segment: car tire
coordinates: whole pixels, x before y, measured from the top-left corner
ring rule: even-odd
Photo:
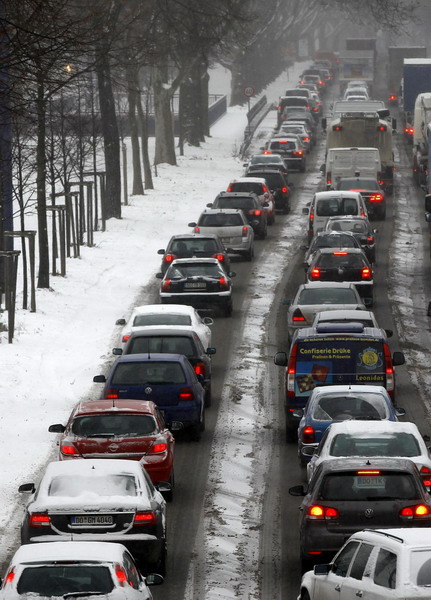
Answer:
[[[201,426],[201,422],[192,425],[189,430],[189,433],[191,441],[198,442],[201,440],[202,434]]]
[[[165,501],[169,503],[173,501],[174,491],[175,480],[174,473],[174,469],[172,469],[171,476],[169,480],[169,482],[171,485],[171,490],[163,494]]]
[[[290,201],[287,201],[284,206],[282,211],[284,215],[285,214],[289,214],[290,212]]]
[[[160,557],[156,564],[154,566],[154,572],[160,575],[165,576],[166,574],[167,550],[167,546],[166,541],[165,539],[163,549]]]
[[[249,250],[245,253],[244,254],[245,260],[248,261],[252,261],[254,254],[254,249],[252,245]]]
[[[269,217],[268,221],[268,225],[273,225],[275,222],[275,217],[274,213]]]
[[[307,590],[302,590],[300,596],[301,600],[310,600],[310,596]],[[303,572],[305,572],[304,570]]]
[[[212,402],[212,398],[211,383],[209,383],[208,386],[205,391],[204,402],[205,409],[211,407]]]
[[[286,421],[285,431],[286,441],[288,443],[296,443],[298,438],[297,435],[297,429],[288,422]]]
[[[306,163],[304,162],[302,163],[301,164],[299,170],[301,172],[305,172],[306,170]]]
[[[260,231],[259,238],[263,240],[267,237],[267,228],[265,224],[265,227]]]
[[[230,301],[224,308],[224,316],[226,317],[230,317],[232,316],[233,308],[233,304],[231,299]]]

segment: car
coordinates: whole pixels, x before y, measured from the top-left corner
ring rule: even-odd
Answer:
[[[285,214],[290,213],[290,188],[287,180],[287,176],[277,170],[262,167],[258,172],[257,170],[247,173],[246,177],[252,177],[256,176],[260,178],[264,179],[273,196],[275,205],[275,209],[280,210]],[[275,155],[266,155],[269,156],[277,156]]]
[[[282,122],[289,111],[298,108],[304,109],[309,111],[309,106],[308,99],[301,96],[281,96],[278,103],[277,108],[277,129],[279,128]]]
[[[349,537],[341,549],[329,564],[322,564],[315,567],[314,571],[309,571],[303,575],[297,600],[331,600],[348,599],[356,597],[377,600],[429,600],[431,581],[431,545],[422,528],[413,526],[409,528],[388,528],[371,530],[367,528]],[[424,507],[415,510],[427,511]]]
[[[274,137],[267,142],[266,151],[271,152],[269,153],[279,154],[286,159],[290,168],[297,169],[301,172],[305,172],[306,168],[306,161],[305,152],[299,139],[298,136],[285,135],[281,137]]]
[[[369,100],[369,98],[363,93],[357,93],[353,94],[352,92],[345,100],[345,101],[350,103],[355,102],[365,102]]]
[[[367,459],[355,458],[340,458],[321,463],[307,488],[301,485],[291,487],[288,492],[293,496],[303,497],[300,509],[300,553],[303,570],[307,570],[311,563],[321,562],[325,557],[338,551],[350,535],[363,529],[378,529],[384,527],[416,527],[429,528],[431,524],[431,498],[423,484],[416,466],[410,459],[378,458]],[[424,531],[424,537],[429,538]]]
[[[357,238],[350,232],[339,232],[335,231],[331,232],[320,231],[313,237],[309,246],[305,247],[306,253],[304,259],[304,267],[307,271],[317,251],[322,248],[331,248],[335,249],[348,248],[362,248]]]
[[[429,492],[431,485],[431,460],[429,450],[415,423],[407,422],[374,421],[365,423],[361,421],[351,420],[346,420],[342,422],[336,422],[327,428],[307,465],[307,477],[309,481],[321,462],[343,457],[359,456],[372,459],[373,457],[408,458],[414,462],[421,476],[423,484]]]
[[[231,181],[228,186],[227,192],[252,192],[257,195],[266,214],[268,225],[274,224],[275,220],[275,201],[272,192],[269,188],[265,179],[260,177],[255,173],[251,173],[246,177],[242,177]]]
[[[307,84],[308,83],[315,84],[318,89],[320,94],[324,95],[326,91],[326,85],[319,74],[308,74],[308,73],[302,75],[299,81],[299,85]]]
[[[287,319],[287,331],[288,339],[292,340],[294,334],[297,329],[310,326],[313,322],[316,313],[323,310],[350,309],[354,310],[358,309],[363,310],[365,307],[353,283],[319,282],[310,282],[299,286],[295,296],[292,301],[286,300],[285,302],[288,306]]]
[[[363,217],[367,217],[367,211],[364,199],[359,192],[349,191],[341,191],[329,190],[315,193],[311,201],[307,206],[303,208],[303,214],[308,215],[308,239],[311,240],[314,235],[320,231],[325,230],[328,220],[332,217],[359,215]],[[348,227],[339,229],[343,231],[348,230]]]
[[[306,125],[314,139],[317,135],[317,117],[315,113],[312,113],[308,110],[296,108],[297,109],[293,109],[286,114],[284,119],[280,126],[279,134],[283,132],[281,128],[283,124],[294,123],[300,123]]]
[[[212,363],[211,358],[216,352],[216,348],[212,347],[204,348],[198,335],[193,331],[188,331],[174,327],[170,328],[168,327],[156,328],[146,328],[145,330],[133,332],[123,348],[113,348],[113,355],[144,353],[150,352],[182,354],[186,356],[193,367],[197,375],[203,376],[203,386],[205,390],[205,407],[211,406],[211,397]]]
[[[304,88],[316,93],[319,94],[319,89],[317,85],[313,83],[298,83],[297,88],[300,89]]]
[[[163,577],[157,573],[143,577],[131,554],[123,544],[108,542],[74,541],[72,542],[42,542],[35,545],[24,545],[18,548],[7,567],[0,595],[1,600],[17,600],[31,597],[44,598],[53,597],[72,598],[100,596],[107,600],[153,600],[148,586],[163,584]]]
[[[120,399],[99,399],[88,401],[81,401],[73,408],[66,425],[58,423],[49,426],[49,432],[61,434],[57,444],[59,448],[58,460],[107,458],[143,461],[143,465],[155,485],[160,482],[169,482],[170,486],[165,497],[171,501],[173,493],[174,477],[173,471],[175,440],[171,432],[167,429],[164,419],[156,405],[152,401]]]
[[[367,217],[359,215],[353,216],[345,215],[347,216],[329,217],[326,223],[325,231],[349,231],[353,233],[360,243],[363,250],[368,260],[371,264],[375,264],[376,260],[376,243],[375,236],[377,230],[373,229]]]
[[[133,331],[141,330],[147,327],[172,327],[195,331],[198,335],[202,343],[205,348],[210,347],[212,336],[211,327],[213,324],[213,319],[207,316],[201,317],[194,307],[177,304],[165,305],[155,304],[138,306],[133,309],[130,317],[127,321],[123,318],[117,320],[115,324],[124,326],[121,333],[121,342],[125,344]]]
[[[348,248],[337,250],[330,248],[322,248],[317,251],[312,261],[306,274],[307,281],[319,281],[326,282],[330,281],[341,282],[352,282],[354,283],[361,298],[365,299],[364,303],[368,306],[373,306],[373,271],[371,265],[362,249],[354,248]]]
[[[217,234],[225,245],[232,253],[242,255],[247,261],[251,261],[254,255],[254,233],[253,228],[249,224],[243,212],[238,209],[206,209],[201,214],[197,222],[192,222],[187,225],[193,228],[195,233],[213,233]]]
[[[333,310],[329,311],[321,311],[316,314],[311,327],[317,327],[318,324],[325,323],[345,323],[358,322],[367,327],[373,327],[378,328],[380,327],[373,312],[364,310]],[[394,331],[385,329],[386,337],[392,337]]]
[[[288,122],[282,124],[281,128],[280,133],[288,135],[290,134],[299,136],[302,144],[307,153],[309,153],[312,145],[313,145],[312,137],[310,133],[304,124],[298,124],[292,123],[288,121]]]
[[[159,293],[161,304],[183,303],[202,309],[215,311],[220,310],[226,318],[232,316],[233,309],[232,288],[232,278],[237,274],[233,272],[225,273],[217,259],[178,259],[173,262],[165,274],[157,273],[156,277],[162,279]]]
[[[269,169],[274,170],[278,170],[284,175],[288,176],[288,167],[287,163],[280,155],[274,154],[275,155],[261,153],[250,157],[248,162],[243,164],[243,166],[246,170],[245,175],[252,172],[254,170]]]
[[[264,202],[263,205],[255,192],[220,192],[212,203],[207,204],[207,208],[220,209],[233,208],[242,210],[252,228],[253,228],[255,235],[261,239],[267,238],[267,226],[268,222],[265,208],[268,203]]]
[[[356,96],[360,96],[362,100],[369,100],[368,88],[364,87],[356,86],[354,87],[346,88],[343,98],[344,101],[349,101],[352,97]]]
[[[358,191],[364,199],[366,205],[369,218],[375,218],[384,220],[386,217],[386,203],[385,192],[381,187],[377,179],[368,177],[351,177],[347,178],[341,178],[335,182],[334,188],[337,190],[343,190]]]
[[[200,234],[187,234],[175,235],[171,237],[166,248],[159,249],[157,253],[162,256],[161,268],[161,272],[165,273],[173,260],[180,258],[203,257],[207,258],[210,257],[217,258],[223,266],[226,272],[230,272],[230,260],[228,252],[220,238],[215,234],[202,235]]]
[[[21,544],[33,544],[43,542],[106,542],[118,542],[127,547],[140,567],[164,575],[166,571],[166,504],[162,495],[154,486],[142,465],[138,461],[103,459],[78,459],[70,461],[56,461],[49,463],[38,485],[31,483],[21,484],[17,490],[21,493],[29,493],[30,497],[24,510],[24,516],[21,527]]]
[[[203,377],[196,374],[192,366],[186,357],[180,354],[146,354],[131,354],[119,356],[109,370],[108,375],[97,375],[92,379],[96,383],[103,383],[104,387],[100,397],[112,400],[121,399],[133,399],[153,401],[160,410],[167,425],[172,431],[187,430],[194,441],[199,441],[205,428],[204,397],[205,393],[202,385]]]
[[[347,82],[346,89],[357,88],[365,88],[367,91],[368,89],[368,85],[366,81],[364,80],[351,80]]]

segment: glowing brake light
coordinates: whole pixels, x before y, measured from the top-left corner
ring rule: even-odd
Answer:
[[[196,233],[200,233],[200,228],[199,226],[195,226],[194,231]]]
[[[390,101],[394,101],[398,99],[398,97],[397,96],[392,94],[392,95],[389,96],[388,100]]]
[[[194,399],[192,388],[186,387],[188,388],[184,388],[180,389],[179,394],[179,400],[182,401],[190,401]]]
[[[430,508],[426,505],[422,504],[406,507],[400,510],[399,514],[401,517],[405,517],[409,519],[418,518],[423,517],[430,516],[431,512]]]
[[[320,278],[320,269],[318,268],[313,268],[310,274],[312,279],[316,279]]]
[[[162,283],[162,291],[168,291],[170,289],[171,285],[171,280],[169,279],[164,279]]]
[[[363,267],[362,270],[362,279],[370,279],[371,277],[371,269],[367,267]]]
[[[348,255],[348,252],[344,251],[337,251],[333,252],[333,255]]]
[[[196,375],[205,375],[206,369],[205,363],[201,362],[199,362],[194,365],[194,368]]]
[[[79,455],[79,453],[77,449],[72,445],[63,444],[60,450],[62,455],[71,456],[76,455],[74,456]]]
[[[248,227],[244,226],[243,225],[242,232],[242,237],[247,237],[249,233],[249,231]]]
[[[127,576],[124,570],[121,566],[117,564],[115,567],[115,574],[120,585],[123,586],[123,584],[127,583]]]
[[[336,518],[340,515],[337,509],[330,507],[314,505],[307,509],[307,518],[312,520]]]
[[[427,488],[431,487],[431,471],[428,467],[424,466],[422,466],[420,470],[420,474],[422,478],[423,483]]]
[[[292,155],[297,156],[301,156],[303,155],[303,151],[296,151],[292,153],[294,154]]]
[[[231,193],[232,192],[233,192],[232,186],[230,186],[227,188],[227,192]]]
[[[378,470],[359,470],[358,472],[357,470],[357,475],[368,475],[366,476],[373,475],[380,475],[382,471]]]
[[[372,194],[369,198],[370,201],[373,202],[378,202],[383,200],[383,198],[382,194]]]
[[[303,429],[302,434],[302,442],[306,444],[313,443],[315,442],[315,431],[313,427],[312,426],[308,426]]]
[[[173,262],[173,261],[178,257],[172,254],[166,254],[164,258],[164,262],[169,263]]]
[[[295,322],[305,322],[306,320],[301,311],[298,307],[294,312],[292,316],[292,321]]]
[[[13,569],[6,575],[4,582],[4,585],[11,584],[15,577],[15,573]]]
[[[255,209],[253,212],[254,215],[256,216],[260,216],[262,211],[259,209]]]
[[[310,138],[309,137],[304,137],[303,139],[305,142],[309,142],[310,140]]]
[[[162,442],[158,443],[154,443],[151,447],[149,451],[152,454],[167,452],[168,446],[165,442]]]
[[[119,397],[118,390],[114,389],[107,389],[104,395],[105,400],[106,399],[118,399]]]
[[[342,129],[343,129],[341,125],[334,125],[333,128],[334,131],[342,131]]]
[[[216,254],[212,256],[217,259],[220,262],[224,262],[225,260],[225,256],[222,254]]]
[[[405,127],[404,132],[410,135],[413,135],[414,133],[414,128],[406,128]]]
[[[282,193],[286,193],[288,192],[288,188],[284,186],[284,187],[281,188]]]
[[[375,241],[373,236],[369,236],[368,238],[367,236],[367,243],[370,244],[374,243],[374,241]]]
[[[154,512],[152,511],[143,511],[141,512],[136,512],[134,519],[134,525],[152,525],[156,523],[156,517]]]
[[[229,289],[229,285],[227,279],[223,276],[219,278],[219,284],[221,289],[223,290],[227,290]]]
[[[122,341],[123,343],[127,342],[130,337],[130,334],[126,334],[128,335],[123,335],[122,337]]]
[[[41,527],[50,526],[50,517],[45,513],[34,513],[29,515],[29,526],[32,527]]]
[[[264,193],[268,192],[269,191],[267,187],[266,186],[262,186],[262,189]]]

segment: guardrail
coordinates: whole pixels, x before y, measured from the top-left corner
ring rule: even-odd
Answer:
[[[267,97],[263,95],[250,110],[247,114],[247,118],[248,124],[244,132],[244,140],[240,148],[239,154],[241,159],[244,159],[256,129],[263,119],[272,108],[273,104],[267,102]]]

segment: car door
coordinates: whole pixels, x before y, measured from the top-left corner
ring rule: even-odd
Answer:
[[[370,585],[370,580],[369,575],[371,571],[370,564],[370,558],[371,554],[376,555],[376,551],[373,553],[375,547],[371,544],[362,542],[354,558],[348,575],[342,582],[339,598],[341,600],[357,600],[357,598],[367,598],[365,591]]]
[[[359,541],[353,540],[346,543],[334,559],[332,565],[330,572],[325,576],[315,576],[315,586],[313,598],[320,600],[338,600],[340,591],[349,571],[350,566],[360,545]]]
[[[397,581],[397,568],[398,558],[396,553],[384,548],[374,547],[369,556],[360,580],[354,581],[352,577],[346,579],[341,589],[340,600],[357,600],[358,597],[364,600],[386,600],[389,598],[401,597],[396,593]],[[361,566],[359,560],[356,573],[360,576]],[[352,571],[355,569],[352,564]]]

